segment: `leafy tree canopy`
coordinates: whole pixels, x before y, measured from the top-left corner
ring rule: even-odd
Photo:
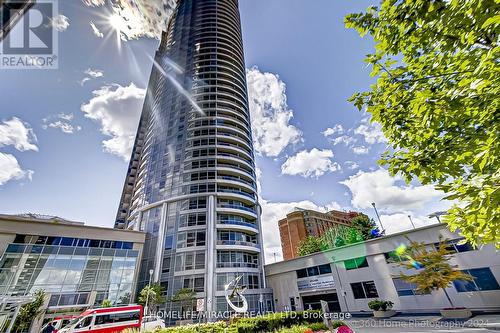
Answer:
[[[462,281],[471,281],[472,277],[457,269],[457,266],[452,265],[448,262],[451,258],[452,252],[448,249],[446,240],[442,240],[437,248],[429,247],[422,243],[412,241],[409,247],[399,250],[401,255],[402,260],[398,261],[398,265],[408,270],[412,271],[417,270],[416,274],[407,274],[401,273],[400,276],[403,280],[416,285],[416,291],[423,293],[430,293],[435,290],[443,289],[448,299],[452,306],[454,306],[445,289],[450,286],[453,281],[461,280]]]
[[[157,306],[166,302],[164,295],[163,297],[164,291],[163,287],[159,284],[155,283],[150,286],[146,286],[142,289],[140,293],[139,292],[138,304],[145,306],[147,301],[149,309],[156,309]]]
[[[382,0],[380,7],[370,7],[365,13],[351,14],[345,17],[346,27],[355,29],[363,36],[370,33],[375,42],[375,52],[366,57],[366,62],[373,67],[371,75],[378,78],[370,91],[353,94],[350,100],[360,109],[364,109],[372,115],[372,120],[381,123],[384,133],[392,147],[382,156],[381,165],[387,165],[393,175],[399,173],[409,182],[416,176],[422,184],[434,184],[446,193],[448,199],[457,201],[444,219],[454,231],[457,227],[472,244],[492,242],[500,248],[500,111],[500,67],[498,63],[500,52],[498,45],[500,33],[500,1],[494,0]]]
[[[318,252],[322,251],[321,250],[321,241],[317,238],[312,236],[308,236],[308,237],[299,243],[299,246],[297,250],[297,255],[302,256]]]
[[[110,300],[106,299],[101,303],[101,308],[108,308],[113,306],[112,302]]]
[[[22,306],[16,319],[14,327],[14,332],[23,332],[28,331],[33,321],[37,316],[41,314],[43,305],[44,305],[46,295],[44,290],[40,289],[33,292],[33,300],[29,303]]]
[[[361,214],[351,219],[351,224],[352,226],[360,231],[364,239],[366,240],[374,237],[372,232],[376,227],[376,225],[373,219],[364,214]]]

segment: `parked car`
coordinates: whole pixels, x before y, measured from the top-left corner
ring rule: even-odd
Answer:
[[[164,320],[159,317],[155,316],[144,316],[142,320],[142,324],[141,326],[142,330],[146,331],[151,330],[165,328],[165,324]]]

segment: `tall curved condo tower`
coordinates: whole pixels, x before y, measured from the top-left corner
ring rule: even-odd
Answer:
[[[224,297],[224,286],[238,276],[242,276],[241,283],[248,288],[244,294],[249,304],[249,311],[268,310],[272,309],[272,295],[263,280],[262,242],[260,222],[260,208],[257,201],[254,158],[248,104],[240,20],[237,0],[180,0],[161,41],[155,60],[118,212],[115,227],[147,231],[138,285],[144,286],[151,280],[165,287],[168,299],[184,287],[193,290],[205,311],[231,311]],[[181,304],[168,301],[163,310],[179,310]]]

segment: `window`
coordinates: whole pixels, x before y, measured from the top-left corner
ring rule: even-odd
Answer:
[[[183,288],[192,290],[195,292],[204,292],[204,277],[185,277],[183,283]]]
[[[204,246],[205,244],[205,231],[196,231],[181,233],[178,234],[177,248],[188,247],[200,246]]]
[[[448,250],[454,253],[459,253],[463,252],[474,251],[475,250],[473,246],[469,243],[464,241],[463,239],[459,239],[457,240],[453,240],[448,242],[446,248]],[[439,248],[440,243],[435,243],[434,246],[436,249],[440,249]]]
[[[471,275],[475,279],[472,281],[460,281],[462,280],[454,281],[453,283],[457,292],[485,291],[490,290],[499,290],[500,286],[489,268],[480,268],[476,269],[463,270],[464,273]]]
[[[395,287],[398,294],[398,296],[405,296],[420,295],[425,294],[416,290],[417,288],[416,284],[410,283],[403,280],[399,278],[394,278],[393,281]]]
[[[292,311],[296,311],[296,307],[295,298],[293,297],[288,298],[290,299],[290,310]]]
[[[323,265],[315,266],[302,269],[296,271],[297,275],[297,278],[302,278],[320,275],[325,274],[331,274],[332,272],[330,264],[325,264]]]
[[[351,283],[351,287],[354,295],[355,300],[356,299],[372,298],[376,298],[378,297],[378,293],[375,286],[374,281],[364,281],[366,282]]]
[[[170,271],[170,269],[171,257],[164,257],[163,260],[162,269],[162,273],[169,273]]]
[[[170,250],[173,249],[173,243],[174,235],[167,235],[166,237],[165,244],[165,248],[166,250]]]
[[[100,315],[96,316],[95,323],[95,325],[103,325],[107,324],[120,323],[132,321],[135,321],[139,319],[139,311],[132,311],[134,312],[116,313],[108,314],[104,315]]]
[[[313,266],[315,267],[311,267],[307,268],[307,272],[308,276],[314,276],[319,275],[319,270],[317,266]]]
[[[396,252],[397,251],[392,251],[390,252],[384,253],[384,257],[385,257],[387,263],[394,263],[403,261],[403,258],[400,257]]]
[[[358,269],[359,268],[367,267],[369,266],[367,261],[366,258],[367,257],[360,257],[358,258],[347,260],[344,261],[344,265],[346,270]]]
[[[86,317],[75,327],[76,329],[83,328],[90,326],[91,322],[92,322],[93,318],[92,316],[87,316],[89,317]]]

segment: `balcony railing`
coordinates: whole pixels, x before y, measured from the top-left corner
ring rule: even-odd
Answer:
[[[254,214],[257,214],[255,210],[254,209],[243,206],[230,204],[219,204],[218,207],[221,208],[226,208],[237,209],[246,211],[250,212]]]
[[[228,245],[243,246],[247,246],[252,247],[259,248],[259,244],[251,242],[242,241],[230,240],[217,240],[217,245]]]
[[[225,224],[236,225],[245,226],[257,229],[258,228],[256,224],[248,222],[244,222],[235,220],[218,220],[218,223],[221,224]]]
[[[241,267],[252,268],[259,268],[259,265],[256,263],[235,262],[234,263],[228,262],[218,262],[217,265],[218,268],[237,268]]]

